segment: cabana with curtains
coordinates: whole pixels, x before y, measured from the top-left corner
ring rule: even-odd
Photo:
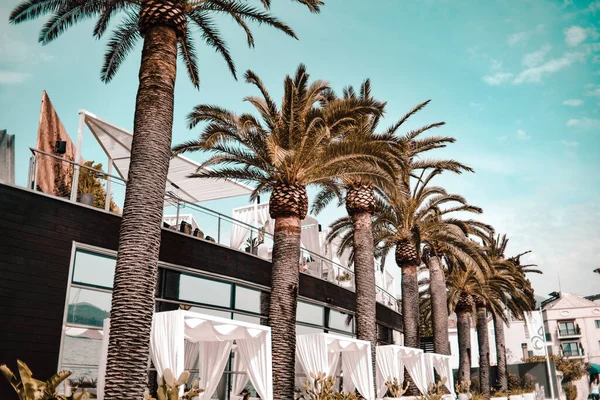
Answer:
[[[426,372],[424,355],[422,350],[418,349],[395,345],[385,345],[376,347],[376,356],[377,370],[376,374],[377,380],[377,398],[383,398],[387,390],[385,383],[388,380],[393,380],[395,377],[402,384],[404,380],[404,369],[405,367],[416,386],[422,394],[426,394],[429,383],[433,383],[433,371],[431,374],[431,380],[428,380],[428,375]]]
[[[428,382],[435,382],[434,371],[438,374],[440,379],[446,379],[444,386],[448,389],[453,398],[455,397],[454,388],[454,380],[451,365],[451,356],[434,353],[424,353],[425,365]]]
[[[297,361],[306,376],[302,381],[308,380],[312,382],[311,373],[316,375],[323,372],[330,376],[339,376],[338,371],[343,371],[343,392],[352,392],[356,389],[366,400],[374,400],[373,376],[371,354],[371,342],[325,333],[314,333],[316,334],[298,335],[296,345],[296,355]],[[300,373],[297,368],[296,374]]]
[[[223,374],[235,342],[236,348],[234,370],[239,371],[246,371],[247,375],[234,374],[233,386],[241,391],[249,378],[261,399],[273,400],[271,345],[271,331],[269,327],[181,310],[161,312],[154,314],[150,344],[150,355],[158,376],[162,376],[165,369],[170,368],[175,376],[179,376],[184,370],[197,369],[200,381],[198,385],[206,390],[198,396],[199,400],[211,399]],[[103,400],[104,379],[108,346],[108,333],[109,319],[105,320],[102,354],[98,378],[98,398]]]

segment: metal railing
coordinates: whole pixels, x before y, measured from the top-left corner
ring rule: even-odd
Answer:
[[[585,355],[584,353],[584,349],[582,348],[578,348],[580,349],[566,350],[562,350],[561,353],[563,357],[580,357]]]
[[[126,182],[122,178],[59,156],[31,148],[32,154],[29,177],[29,190],[46,192],[52,187],[52,195],[93,206],[120,215],[124,202]],[[273,236],[261,229],[200,205],[183,200],[174,193],[166,192],[163,219],[170,229],[189,234],[201,240],[209,241],[271,261],[273,242]],[[355,276],[352,270],[321,255],[301,247],[301,256],[298,266],[300,272],[324,280],[353,291],[355,290]],[[378,285],[376,291],[378,302],[396,311],[398,307],[396,298]],[[79,168],[79,184],[74,189],[72,182],[75,168]],[[93,190],[93,198],[87,194]]]
[[[557,333],[558,337],[564,337],[581,336],[581,331],[579,326],[572,328],[561,328],[557,329]]]

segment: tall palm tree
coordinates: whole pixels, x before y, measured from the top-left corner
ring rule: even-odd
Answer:
[[[511,290],[505,293],[503,301],[505,307],[512,316],[516,318],[523,319],[526,312],[531,311],[535,308],[535,300],[533,296],[533,289],[530,282],[525,276],[525,272],[541,273],[541,271],[531,268],[533,265],[521,266],[519,260],[524,253],[510,259],[505,259],[505,252],[509,239],[504,235],[497,235],[491,234],[484,238],[485,250],[490,260],[492,267],[491,273],[502,276],[511,281]],[[508,319],[505,313],[492,313],[494,324],[495,340],[497,359],[497,380],[499,385],[499,389],[504,391],[508,389],[508,382],[504,326]]]
[[[287,75],[284,81],[284,95],[280,109],[258,76],[250,70],[245,73],[246,81],[256,86],[263,97],[249,97],[245,99],[253,105],[261,116],[262,122],[249,113],[240,115],[216,106],[197,105],[188,118],[190,128],[201,122],[208,122],[199,139],[174,147],[174,153],[201,150],[215,153],[201,165],[215,168],[199,170],[193,177],[219,179],[236,179],[256,185],[251,197],[255,198],[261,193],[270,192],[269,209],[271,217],[275,219],[272,276],[269,322],[272,329],[273,355],[274,397],[280,399],[292,399],[294,394],[295,324],[299,277],[298,262],[300,255],[301,220],[306,216],[308,208],[306,186],[329,187],[334,179],[347,180],[351,178],[385,173],[375,161],[377,157],[364,147],[338,139],[362,115],[380,112],[368,101],[356,101],[350,105],[338,102],[327,104],[328,83],[318,80],[309,85],[305,66],[300,64],[293,79]]]
[[[256,22],[272,26],[290,36],[296,37],[292,29],[266,12],[243,1],[230,0],[24,0],[11,12],[10,22],[15,24],[51,14],[40,33],[39,40],[43,45],[49,43],[80,20],[98,17],[93,34],[98,39],[105,33],[112,18],[122,12],[123,17],[109,39],[101,74],[101,81],[109,82],[137,41],[143,37],[143,45],[135,110],[133,138],[128,179],[121,225],[112,301],[110,339],[107,365],[105,399],[141,398],[146,385],[145,371],[147,366],[150,331],[153,311],[165,187],[169,163],[172,129],[177,55],[184,60],[187,72],[194,86],[199,86],[198,64],[192,32],[188,25],[199,28],[203,40],[223,56],[231,72],[235,76],[235,68],[227,46],[216,26],[215,17],[227,14],[244,30],[250,47],[254,46],[254,39],[247,22]],[[317,13],[322,2],[318,0],[296,0]],[[262,5],[268,9],[271,0],[262,0]]]
[[[328,104],[343,102],[352,104],[358,101],[371,103],[380,113],[369,114],[357,119],[355,124],[339,139],[361,146],[369,146],[378,157],[381,168],[389,173],[388,177],[373,174],[368,176],[350,176],[349,179],[333,181],[331,187],[324,187],[316,196],[311,210],[315,215],[320,213],[336,196],[340,203],[345,202],[346,210],[352,222],[354,235],[352,239],[354,275],[355,276],[356,332],[358,339],[370,341],[372,345],[372,360],[375,374],[377,336],[376,323],[376,295],[374,253],[372,218],[376,205],[375,192],[394,191],[394,162],[391,156],[391,144],[386,137],[375,132],[386,103],[376,101],[372,96],[369,78],[361,84],[359,94],[351,86],[344,89],[342,98],[337,98],[333,91],[329,93]]]

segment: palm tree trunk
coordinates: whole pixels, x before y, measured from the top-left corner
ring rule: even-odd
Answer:
[[[500,315],[493,314],[495,334],[495,339],[497,358],[497,379],[499,383],[501,391],[505,391],[508,389],[506,352],[504,330],[504,322]]]
[[[149,351],[149,340],[154,308],[165,189],[170,156],[176,71],[177,39],[174,29],[163,26],[156,26],[146,31],[139,74],[139,86],[136,101],[133,139],[128,179],[121,225],[112,299],[110,336],[107,362],[105,400],[142,399],[147,381],[147,367]]]
[[[489,337],[487,315],[487,308],[483,305],[478,304],[477,307],[477,324],[476,322],[479,350],[479,366],[480,392],[488,399],[490,395],[490,360]]]
[[[430,282],[429,289],[431,302],[432,312],[433,335],[434,347],[435,352],[439,354],[450,355],[450,346],[448,338],[448,310],[446,302],[446,286],[445,277],[440,258],[436,256],[429,257],[428,264],[430,274]]]
[[[470,356],[471,346],[471,314],[469,311],[460,309],[461,310],[456,310],[457,318],[458,346],[459,344],[459,360],[458,383],[470,381],[471,360]]]
[[[401,268],[402,276],[401,286],[402,294],[402,308],[403,324],[404,346],[416,348],[420,348],[419,327],[419,312],[418,273],[418,265],[403,265]]]
[[[376,331],[376,289],[375,280],[374,249],[371,214],[367,212],[361,212],[351,214],[354,230],[354,241],[353,239],[354,253],[355,288],[356,310],[356,328],[357,338],[371,342],[371,348],[373,367],[373,378],[375,386],[377,332]]]
[[[271,293],[270,298],[269,323],[272,330],[272,351],[274,395],[275,399],[294,399],[295,378],[296,315],[299,279],[298,265],[300,256],[301,219],[297,216],[277,217],[275,222],[274,237]]]

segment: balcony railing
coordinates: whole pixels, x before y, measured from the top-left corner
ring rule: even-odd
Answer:
[[[583,357],[584,355],[584,349],[582,348],[578,348],[580,349],[570,350],[563,350],[561,351],[561,355],[564,357]]]
[[[30,148],[33,155],[30,162],[29,189],[35,191],[42,191],[46,187],[54,187],[54,193],[47,193],[55,196],[82,203],[119,215],[123,207],[126,182],[121,178],[112,174],[110,167],[108,172],[101,171],[49,153]],[[271,262],[271,250],[274,244],[272,235],[258,228],[197,204],[186,202],[173,193],[169,192],[165,194],[164,216],[169,216],[169,229],[189,234],[201,240],[209,241],[232,248],[238,251],[244,251]],[[321,255],[301,247],[301,260],[298,266],[300,272],[325,280],[353,291],[355,290],[355,278],[352,270]],[[376,290],[377,302],[397,311],[398,307],[396,297],[377,285]],[[246,232],[244,236],[246,240],[235,247],[230,241],[233,230]],[[48,183],[49,176],[42,177],[39,173],[42,167],[53,171],[52,182]],[[79,183],[75,189],[72,182],[75,168],[79,168]],[[195,231],[185,220],[191,215],[199,228]],[[84,196],[90,193],[94,196]]]
[[[557,329],[557,336],[560,338],[572,337],[581,336],[581,331],[579,327],[577,326],[578,327],[570,328],[561,328]]]

